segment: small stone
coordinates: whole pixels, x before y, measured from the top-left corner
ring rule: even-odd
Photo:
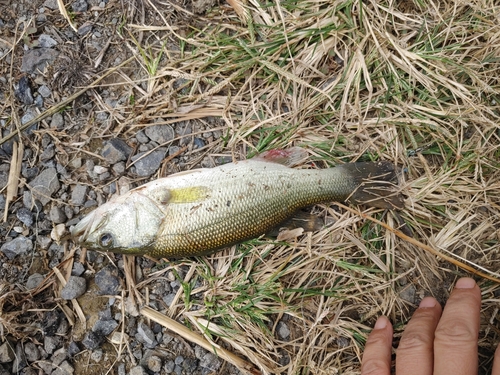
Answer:
[[[151,349],[157,347],[158,343],[155,338],[155,336],[152,330],[145,324],[141,322],[138,327],[137,330],[136,338],[143,343],[146,347]]]
[[[72,10],[75,12],[86,12],[88,8],[88,5],[86,1],[84,0],[77,0],[72,3]]]
[[[35,49],[31,49],[25,52],[22,61],[21,71],[29,73],[35,73],[39,71],[43,72],[47,66],[55,60],[59,54],[58,52],[52,49],[48,48],[37,48]]]
[[[74,368],[72,367],[68,361],[64,361],[53,371],[51,375],[72,375],[74,372]]]
[[[55,154],[55,148],[53,144],[50,144],[49,146],[45,148],[40,156],[40,160],[43,162],[47,161],[53,158]]]
[[[38,92],[43,98],[47,98],[51,96],[52,93],[49,87],[45,85],[43,85],[38,88]]]
[[[153,125],[145,128],[144,132],[151,140],[157,142],[158,144],[162,144],[171,141],[175,138],[175,134],[173,128],[169,125]]]
[[[32,193],[35,199],[38,199],[44,206],[50,201],[50,197],[56,192],[60,189],[60,184],[57,176],[57,172],[55,168],[48,168],[43,171],[29,184],[32,189]]]
[[[106,142],[101,152],[101,156],[103,156],[109,164],[114,164],[121,161],[126,161],[132,152],[132,147],[128,146],[126,142],[121,139],[117,138],[112,138]]]
[[[80,352],[80,349],[77,344],[73,341],[70,343],[67,351],[68,352],[68,356],[72,357]]]
[[[118,162],[112,166],[113,171],[118,175],[122,175],[125,171],[125,167],[126,167],[124,162]]]
[[[26,355],[26,359],[30,362],[38,361],[40,358],[40,350],[39,350],[37,345],[36,345],[32,342],[27,342],[24,347],[25,355]]]
[[[212,371],[217,372],[220,367],[221,367],[222,363],[220,359],[217,356],[210,352],[207,352],[201,359],[199,363],[200,367],[206,368]]]
[[[77,184],[73,190],[71,196],[71,203],[77,206],[81,206],[85,203],[88,190],[88,186],[79,184]]]
[[[63,348],[59,348],[61,349],[56,350],[52,356],[51,359],[52,364],[56,366],[59,366],[67,357],[67,351]]]
[[[13,367],[13,372],[17,374],[18,373],[27,366],[27,362],[26,358],[21,342],[16,343],[15,356],[15,360],[14,358],[12,369]]]
[[[16,216],[22,223],[28,227],[30,227],[33,225],[34,221],[33,214],[28,208],[22,207],[17,210],[16,215]]]
[[[61,291],[61,298],[68,300],[74,299],[79,297],[85,293],[86,289],[86,279],[82,277],[76,276],[70,276],[66,284]]]
[[[114,331],[110,339],[111,343],[118,345],[123,344],[129,341],[129,336],[125,333],[123,333],[119,331]]]
[[[50,237],[39,235],[38,235],[36,239],[37,243],[39,247],[40,248],[44,250],[48,249],[52,241],[50,238]]]
[[[413,304],[417,303],[416,302],[416,289],[414,285],[410,284],[407,284],[399,293],[400,298],[404,300]]]
[[[150,140],[146,135],[143,130],[140,130],[140,131],[136,133],[136,138],[139,143],[144,144],[148,143]]]
[[[28,277],[26,284],[26,288],[29,290],[33,289],[37,287],[43,282],[44,278],[44,276],[38,273],[34,273]]]
[[[197,148],[201,148],[205,146],[205,143],[203,139],[197,137],[196,136],[193,140],[194,147]]]
[[[99,362],[101,361],[103,356],[103,352],[102,349],[97,349],[91,353],[91,359],[95,362]]]
[[[182,364],[183,360],[184,362],[184,357],[182,356],[177,356],[174,361],[176,365],[178,365]]]
[[[0,363],[5,363],[12,362],[15,358],[15,354],[11,344],[9,341],[5,341],[1,346],[0,344]]]
[[[288,339],[290,335],[290,331],[288,327],[285,322],[280,321],[277,328],[278,330],[278,335],[283,339]]]
[[[27,76],[22,76],[19,81],[15,88],[14,95],[15,93],[16,98],[24,104],[29,105],[33,104],[34,101],[30,84],[29,79]]]
[[[92,329],[95,332],[100,334],[101,335],[106,336],[110,334],[112,332],[118,327],[118,323],[114,320],[110,319],[111,320],[102,320],[98,319],[95,323]]]
[[[148,375],[147,371],[141,366],[136,366],[132,368],[131,367],[129,374],[130,375]]]
[[[95,282],[99,289],[101,294],[108,295],[113,295],[117,294],[120,289],[120,281],[117,276],[117,272],[116,268],[110,266],[106,266],[99,271],[95,274]]]
[[[14,240],[4,243],[0,249],[1,253],[2,251],[8,259],[13,259],[19,255],[23,255],[29,252],[33,249],[33,245],[32,241],[27,238],[23,236],[18,236]]]
[[[49,217],[52,222],[58,224],[66,222],[67,218],[64,211],[59,207],[55,206],[56,207],[52,207],[49,213]]]
[[[166,154],[166,150],[164,148],[160,148],[154,151],[153,151],[146,155],[146,153],[142,152],[132,157],[132,161],[138,161],[134,163],[137,175],[143,177],[149,176],[156,172],[160,166]]]
[[[167,374],[171,374],[174,370],[175,366],[175,362],[171,360],[165,364],[164,369]]]
[[[54,10],[58,9],[58,5],[57,0],[46,0],[43,4],[43,6],[48,8]]]
[[[175,298],[175,294],[174,293],[170,293],[163,297],[163,300],[168,307],[170,307],[172,304]]]
[[[85,335],[84,340],[83,338],[82,343],[88,350],[93,350],[97,348],[103,343],[104,339],[104,337],[92,331],[88,331]]]
[[[43,332],[44,333],[46,337],[52,336],[56,333],[60,323],[61,319],[61,318],[60,314],[56,311],[47,311],[44,315],[42,322],[42,326]],[[46,347],[45,350],[46,352],[50,354],[52,353],[52,351],[49,353],[49,352]]]
[[[44,339],[44,348],[45,352],[49,354],[49,355],[53,353],[56,348],[60,345],[61,337],[59,336],[45,336]]]
[[[64,118],[62,114],[58,112],[56,112],[52,117],[50,125],[53,128],[60,130],[64,128]],[[76,158],[80,160],[80,162],[81,164],[81,158]],[[80,166],[79,166],[75,168],[79,168],[82,165],[80,164]]]
[[[46,34],[41,34],[38,39],[39,45],[39,47],[44,48],[51,48],[57,45],[58,44],[56,40],[55,40],[50,36]]]
[[[102,166],[96,165],[93,169],[94,173],[98,174],[99,175],[107,172],[108,170],[108,168]]]
[[[153,372],[160,372],[162,366],[162,362],[161,358],[155,355],[151,355],[148,359],[147,364],[148,369]]]
[[[82,159],[78,157],[77,157],[73,159],[72,159],[69,164],[73,169],[77,169],[81,168],[82,164]]]
[[[82,263],[78,262],[74,262],[72,270],[71,275],[77,276],[81,276],[85,271],[85,269]]]

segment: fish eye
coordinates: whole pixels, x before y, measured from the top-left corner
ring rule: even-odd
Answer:
[[[113,235],[109,233],[105,233],[101,235],[99,239],[99,245],[105,248],[111,247],[112,246],[114,241],[113,239]]]

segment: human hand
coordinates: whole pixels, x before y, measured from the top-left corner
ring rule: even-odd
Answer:
[[[463,278],[458,280],[443,310],[437,300],[432,297],[427,297],[422,300],[403,333],[396,352],[396,375],[470,375],[477,374],[478,368],[478,337],[480,317],[481,296],[479,288],[473,279]],[[384,316],[380,316],[377,321],[373,330],[369,335],[363,356],[361,375],[391,375],[391,354],[393,330],[390,321]],[[500,351],[497,347],[493,365],[492,375],[500,375]]]

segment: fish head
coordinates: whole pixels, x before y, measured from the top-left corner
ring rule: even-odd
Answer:
[[[133,193],[130,192],[115,198],[99,207],[90,213],[71,229],[72,236],[84,247],[88,249],[134,255],[141,255],[147,253],[153,245],[160,227],[165,216],[157,202],[146,195],[137,192]]]

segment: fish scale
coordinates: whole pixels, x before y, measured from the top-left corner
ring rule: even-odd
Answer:
[[[366,203],[377,207],[390,208],[402,208],[402,198],[386,182],[395,178],[395,167],[390,162],[352,163],[329,169],[299,169],[289,168],[291,156],[295,155],[293,151],[273,151],[260,157],[209,169],[184,172],[150,182],[113,199],[95,210],[82,220],[71,232],[87,248],[113,252],[171,258],[209,254],[219,249],[266,233],[290,217],[300,208],[323,202],[351,200],[356,203]]]

